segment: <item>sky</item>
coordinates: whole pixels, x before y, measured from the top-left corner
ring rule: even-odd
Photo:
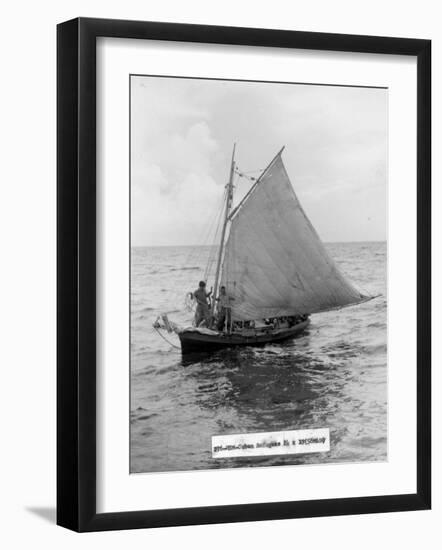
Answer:
[[[284,146],[283,160],[295,191],[304,209],[323,241],[332,242],[385,240],[387,228],[387,146],[388,90],[347,87],[141,76],[131,76],[131,241],[133,246],[162,246],[207,244],[208,230],[220,209],[225,185],[228,179],[233,143],[237,143],[236,160],[239,170],[247,172],[264,169],[278,151]],[[235,183],[236,202],[240,199],[251,185],[249,180],[240,177]]]

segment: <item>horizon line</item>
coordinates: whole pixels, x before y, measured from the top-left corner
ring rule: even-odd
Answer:
[[[156,248],[179,247],[205,247],[218,246],[220,245],[215,243],[206,245],[198,244],[143,244],[131,245],[131,248]],[[372,240],[360,240],[338,241],[321,241],[325,244],[343,244],[380,243],[386,243],[388,239],[374,239]]]

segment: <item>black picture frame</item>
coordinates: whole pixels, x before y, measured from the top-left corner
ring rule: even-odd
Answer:
[[[58,24],[57,36],[57,313],[57,524],[79,532],[199,524],[419,510],[430,509],[431,502],[431,172],[431,40],[331,34],[277,30],[82,18]],[[417,60],[417,393],[417,493],[353,498],[250,504],[109,513],[96,512],[96,258],[96,41],[97,37],[107,37],[237,45],[415,56]]]

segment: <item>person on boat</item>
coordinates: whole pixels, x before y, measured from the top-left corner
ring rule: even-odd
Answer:
[[[210,308],[208,299],[212,293],[212,289],[208,292],[206,292],[206,283],[200,280],[198,288],[193,294],[194,297],[197,303],[195,314],[195,327],[204,326],[209,326],[210,320],[211,319]]]
[[[217,299],[218,303],[218,310],[217,327],[218,331],[222,331],[226,323],[229,328],[231,321],[231,305],[230,303],[233,298],[227,295],[225,286],[220,286],[220,293]]]

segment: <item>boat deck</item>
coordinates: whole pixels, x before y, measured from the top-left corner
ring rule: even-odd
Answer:
[[[201,351],[208,351],[237,346],[257,346],[289,339],[302,332],[308,325],[310,321],[307,319],[291,327],[265,330],[246,329],[240,332],[226,333],[206,330],[190,329],[184,330],[178,334],[181,342],[182,353],[187,353]]]

